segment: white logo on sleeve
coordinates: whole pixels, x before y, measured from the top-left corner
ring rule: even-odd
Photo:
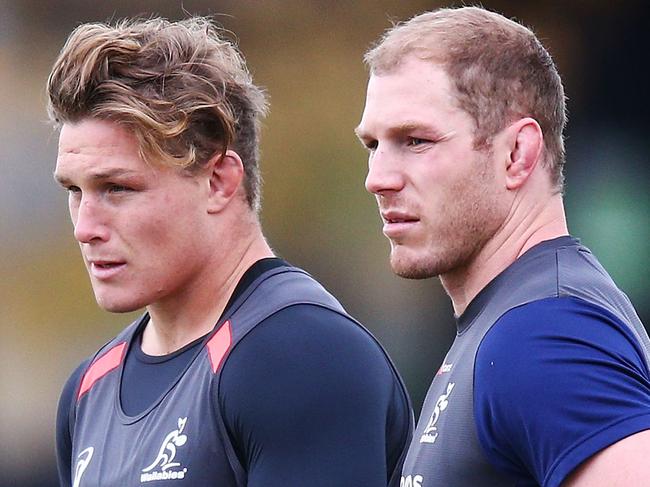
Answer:
[[[435,405],[434,410],[426,427],[420,439],[420,443],[426,443],[433,444],[436,440],[439,433],[436,425],[443,411],[447,409],[449,403],[448,399],[456,383],[449,382],[447,386],[446,392],[440,395]]]
[[[79,487],[83,473],[84,473],[90,462],[94,452],[94,447],[88,447],[81,452],[78,456],[74,474],[73,487]]]
[[[187,417],[178,419],[178,429],[174,430],[167,435],[164,439],[155,460],[148,466],[143,469],[140,478],[141,483],[158,480],[170,480],[183,479],[187,472],[187,468],[179,469],[174,469],[181,466],[180,462],[175,461],[177,451],[177,447],[183,446],[187,441],[187,437],[183,432],[187,421]]]

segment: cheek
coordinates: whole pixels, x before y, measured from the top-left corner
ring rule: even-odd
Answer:
[[[183,218],[178,219],[171,216],[167,218],[160,218],[152,219],[149,224],[138,229],[141,241],[146,243],[142,246],[141,250],[149,254],[149,259],[165,262],[176,261],[190,257],[188,248],[188,240],[192,238],[192,232],[186,225]]]
[[[137,230],[141,234],[143,239],[150,241],[152,246],[157,247],[161,253],[165,253],[173,259],[175,254],[180,254],[192,252],[196,241],[200,241],[206,222],[201,218],[196,206],[185,202],[179,202],[170,198],[167,205],[163,206],[163,210],[151,215],[147,224]]]

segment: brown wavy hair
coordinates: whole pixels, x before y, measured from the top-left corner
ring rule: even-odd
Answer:
[[[254,84],[243,58],[234,43],[224,38],[223,33],[208,17],[195,17],[175,22],[159,18],[122,20],[114,24],[94,23],[80,25],[70,34],[53,67],[47,83],[48,111],[51,120],[58,126],[91,118],[114,121],[126,127],[134,133],[139,143],[141,157],[150,164],[172,166],[191,170],[198,167],[219,152],[223,154],[229,149],[235,150],[242,159],[245,173],[244,185],[249,206],[258,211],[260,198],[259,137],[261,120],[266,112],[267,104],[264,92]]]
[[[476,125],[475,148],[490,148],[490,138],[519,117],[533,117],[540,125],[544,138],[544,164],[548,167],[552,182],[558,192],[562,192],[565,155],[563,133],[566,122],[566,102],[562,82],[551,56],[531,30],[514,21],[479,7],[465,7],[453,9],[446,8],[418,15],[405,22],[394,25],[364,57],[372,73],[379,74],[396,70],[405,56],[414,55],[441,65],[451,80],[459,107],[472,117]]]

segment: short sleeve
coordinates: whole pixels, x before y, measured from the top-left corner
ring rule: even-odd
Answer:
[[[484,338],[478,350],[475,364],[474,413],[480,442],[492,464],[518,478],[531,479],[543,487],[556,487],[580,464],[599,451],[631,434],[650,428],[650,376],[644,353],[632,330],[608,311],[577,298],[565,297],[540,300],[511,310],[498,320]]]

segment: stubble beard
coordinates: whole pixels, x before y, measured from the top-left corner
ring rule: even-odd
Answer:
[[[390,263],[394,273],[401,277],[409,279],[424,279],[452,273],[460,273],[468,269],[475,260],[477,255],[495,234],[503,223],[505,216],[502,207],[502,201],[495,192],[494,175],[489,169],[489,156],[484,154],[477,162],[479,169],[471,179],[449,188],[447,201],[444,207],[437,209],[438,221],[432,224],[429,220],[421,221],[425,227],[421,230],[427,233],[422,243],[416,247],[409,247],[407,243],[391,242],[391,250]]]

